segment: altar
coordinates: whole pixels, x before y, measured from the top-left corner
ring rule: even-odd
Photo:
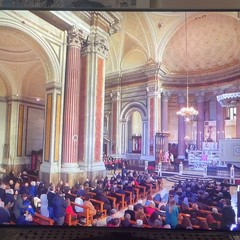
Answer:
[[[215,167],[222,166],[224,162],[220,162],[219,157],[220,152],[218,149],[218,143],[214,142],[203,142],[202,145],[202,149],[200,150],[189,150],[188,155],[188,162],[189,166],[193,166],[195,170],[204,170],[204,167]]]

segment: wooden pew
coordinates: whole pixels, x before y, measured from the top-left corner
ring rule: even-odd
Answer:
[[[79,222],[79,220],[77,219],[72,219],[72,215],[68,213],[67,212],[65,218],[64,223],[68,226],[76,226]]]
[[[33,217],[33,225],[52,225],[54,224],[54,220],[50,218],[48,218],[36,212],[35,211],[35,215]]]
[[[105,208],[104,210],[104,202],[91,198],[90,199],[90,200],[94,206],[97,211],[102,213],[102,217],[100,218],[106,217],[107,212]]]
[[[133,205],[134,204],[133,193],[130,191],[125,190],[125,192],[127,195],[128,197],[129,195],[129,204]]]
[[[146,190],[146,186],[143,186],[139,185],[135,188],[139,188],[139,193],[142,193],[144,199],[145,197],[146,199],[147,194]]]
[[[85,218],[86,220],[86,221],[83,225],[83,226],[87,226],[91,225],[91,224],[93,220],[93,216],[95,216],[90,214],[90,210],[89,207],[88,207],[74,203],[75,202],[71,202],[72,207],[74,208],[75,206],[83,208],[84,210],[85,211],[76,213],[79,218]]]
[[[118,209],[119,207],[119,203],[117,203],[117,201],[116,197],[110,196],[106,196],[110,201],[114,209]]]
[[[140,189],[135,187],[134,186],[135,196],[134,203],[136,203],[139,199],[139,193]]]
[[[145,184],[149,187],[149,190],[147,194],[151,194],[152,196],[153,192],[153,185],[154,184],[150,183]]]
[[[127,202],[125,200],[125,194],[115,193],[115,195],[120,197],[121,199],[119,202],[120,206],[120,210],[126,208],[127,206]]]

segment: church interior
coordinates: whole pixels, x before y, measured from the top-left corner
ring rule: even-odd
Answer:
[[[172,186],[166,177],[179,180],[196,177],[223,182],[231,185],[230,191],[234,197],[235,212],[238,217],[237,200],[237,185],[240,179],[240,43],[240,12],[227,11],[181,12],[153,11],[77,11],[0,10],[0,177],[7,176],[12,170],[16,174],[27,172],[29,176],[41,182],[57,184],[62,181],[72,186],[78,182],[95,181],[125,171],[153,174],[161,177],[169,190]]]

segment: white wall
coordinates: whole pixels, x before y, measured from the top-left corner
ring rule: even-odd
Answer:
[[[6,106],[7,106],[5,102],[0,102],[0,165],[2,164],[4,155],[4,148],[6,133],[6,120],[7,118],[6,113],[7,115],[6,110]]]
[[[220,139],[219,143],[220,157],[220,161],[226,162],[226,164],[231,163],[239,163],[240,165],[240,139],[236,139],[237,138],[233,139]]]

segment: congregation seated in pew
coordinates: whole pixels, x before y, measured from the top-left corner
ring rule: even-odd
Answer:
[[[144,173],[128,172],[126,175],[116,174],[110,178],[106,177],[97,179],[97,181],[92,183],[87,179],[82,183],[78,182],[72,187],[62,181],[56,186],[50,183],[46,186],[40,182],[33,183],[25,181],[17,181],[18,178],[8,179],[9,181],[2,181],[0,187],[0,196],[5,208],[8,204],[12,204],[10,211],[15,209],[7,222],[18,223],[17,219],[24,216],[24,212],[16,211],[17,204],[23,206],[28,202],[28,206],[32,207],[35,213],[32,214],[33,220],[33,224],[57,224],[61,225],[66,224],[81,224],[81,221],[73,223],[74,217],[70,221],[66,221],[66,217],[78,215],[87,220],[87,225],[97,225],[94,219],[98,220],[107,217],[112,209],[123,210],[122,216],[129,214],[130,218],[129,221],[134,221],[134,224],[130,222],[133,227],[138,219],[143,222],[142,227],[150,227],[163,228],[168,222],[170,204],[169,200],[174,199],[179,213],[175,217],[175,224],[170,224],[171,228],[178,227],[178,216],[184,216],[184,222],[190,222],[193,229],[201,228],[206,222],[209,229],[228,229],[234,222],[234,213],[231,207],[231,197],[228,186],[219,184],[215,182],[201,181],[197,179],[190,181],[188,179],[173,184],[172,188],[168,190],[163,186],[161,181],[154,176]],[[112,217],[115,221],[110,225],[116,227],[121,227],[121,221],[116,220],[117,217]],[[34,204],[40,201],[44,206],[44,212],[40,206]],[[161,186],[156,193],[156,186],[159,186],[159,182],[161,182]],[[228,215],[231,211],[231,221]],[[21,199],[23,193],[25,197]]]

